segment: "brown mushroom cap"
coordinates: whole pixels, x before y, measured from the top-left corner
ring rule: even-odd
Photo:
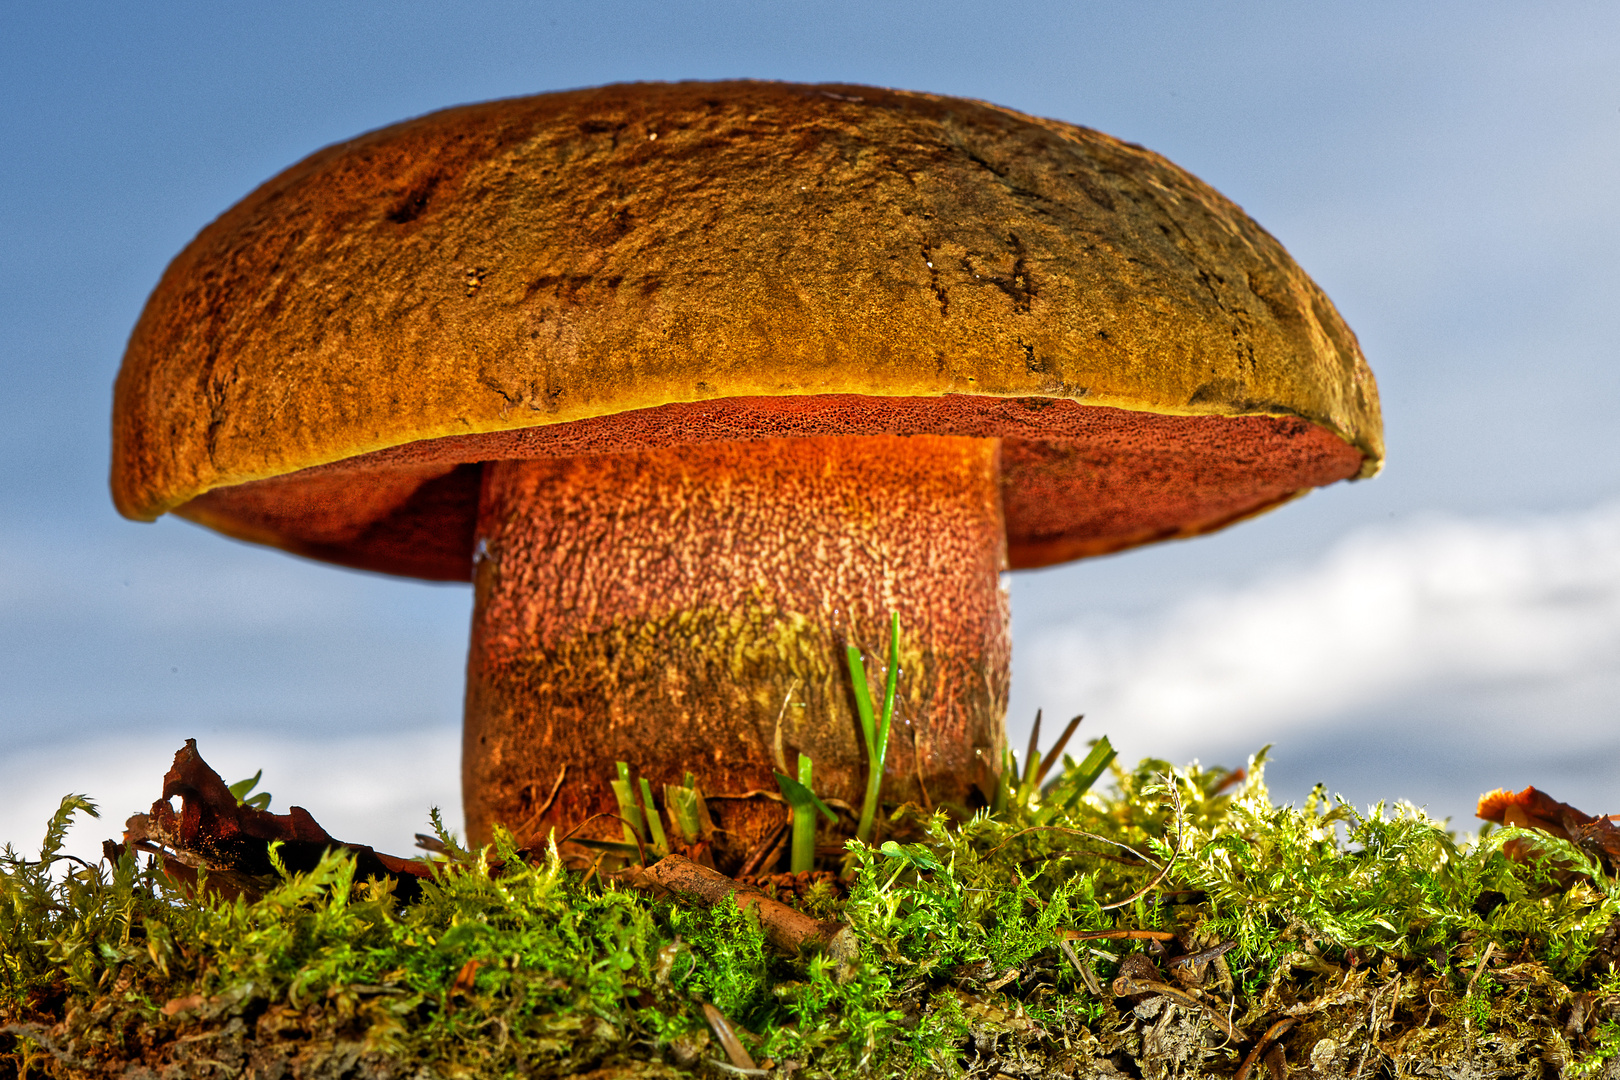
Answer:
[[[116,385],[112,485],[119,511],[147,521],[171,510],[227,533],[342,564],[437,579],[468,579],[480,461],[640,449],[684,442],[840,434],[938,434],[1000,437],[1010,564],[1031,567],[1218,528],[1334,480],[1375,473],[1383,454],[1376,388],[1354,338],[1328,300],[1271,236],[1214,190],[1155,154],[1096,132],[972,101],[862,87],[736,82],[613,86],[456,107],[321,150],[268,182],[203,230],[169,268],[136,326]]]

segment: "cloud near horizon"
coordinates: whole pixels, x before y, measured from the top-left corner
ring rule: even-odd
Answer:
[[[1353,533],[1313,564],[1276,570],[1244,586],[1213,589],[1140,617],[1081,619],[1034,634],[1020,660],[1040,699],[1062,713],[1087,711],[1122,750],[1180,758],[1256,749],[1263,742],[1332,744],[1344,755],[1343,727],[1358,724],[1376,731],[1386,750],[1432,753],[1436,739],[1499,738],[1503,755],[1538,760],[1579,754],[1583,747],[1613,751],[1620,706],[1612,690],[1620,686],[1620,503],[1577,513],[1502,520],[1436,518],[1401,527],[1372,528]],[[1620,794],[1619,775],[1607,784],[1611,795]]]

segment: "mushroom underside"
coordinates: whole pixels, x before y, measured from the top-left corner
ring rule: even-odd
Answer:
[[[1306,490],[1358,475],[1366,459],[1362,451],[1325,427],[1291,415],[1183,416],[1088,405],[1063,399],[974,397],[883,398],[854,395],[807,395],[794,397],[725,399],[677,404],[575,422],[422,440],[363,453],[288,474],[216,488],[176,508],[177,514],[227,534],[336,564],[432,580],[469,581],[483,461],[572,457],[698,443],[832,435],[941,434],[1001,439],[1001,479],[1010,568],[1033,568],[1215,530],[1290,500]]]

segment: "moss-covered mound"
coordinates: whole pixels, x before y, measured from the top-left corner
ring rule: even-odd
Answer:
[[[863,1076],[1086,1077],[1535,1077],[1620,1075],[1620,977],[1616,973],[1620,884],[1578,845],[1532,829],[1504,828],[1464,841],[1407,805],[1361,813],[1318,792],[1300,808],[1273,805],[1256,766],[1241,774],[1146,761],[1099,794],[1072,768],[1044,790],[1015,791],[1002,811],[958,822],[903,806],[890,815],[881,847],[850,846],[846,878],[778,893],[818,919],[847,922],[846,946],[788,957],[770,950],[755,914],[631,887],[604,870],[572,871],[554,849],[526,858],[504,836],[493,850],[449,853],[410,905],[399,902],[392,879],[357,881],[352,854],[331,852],[312,871],[277,873],[260,894],[182,890],[157,862],[127,850],[95,867],[59,855],[62,836],[84,798],[65,799],[36,861],[7,850],[0,873],[0,1076],[59,1077]]]

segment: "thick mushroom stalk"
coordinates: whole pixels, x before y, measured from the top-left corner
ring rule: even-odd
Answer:
[[[901,678],[883,790],[886,801],[980,806],[991,790],[1003,736],[1010,652],[1007,601],[998,576],[1007,563],[999,475],[999,440],[941,436],[800,438],[682,445],[654,451],[486,463],[478,517],[474,578],[476,591],[463,760],[463,790],[469,836],[485,842],[497,821],[532,836],[558,826],[560,836],[595,814],[612,814],[615,761],[625,761],[658,789],[694,772],[733,845],[745,848],[782,821],[782,806],[749,791],[774,790],[773,764],[801,750],[814,760],[819,793],[859,804],[867,763],[843,656],[846,642],[881,657],[890,611],[902,614]],[[537,813],[565,765],[568,779],[543,815]]]

